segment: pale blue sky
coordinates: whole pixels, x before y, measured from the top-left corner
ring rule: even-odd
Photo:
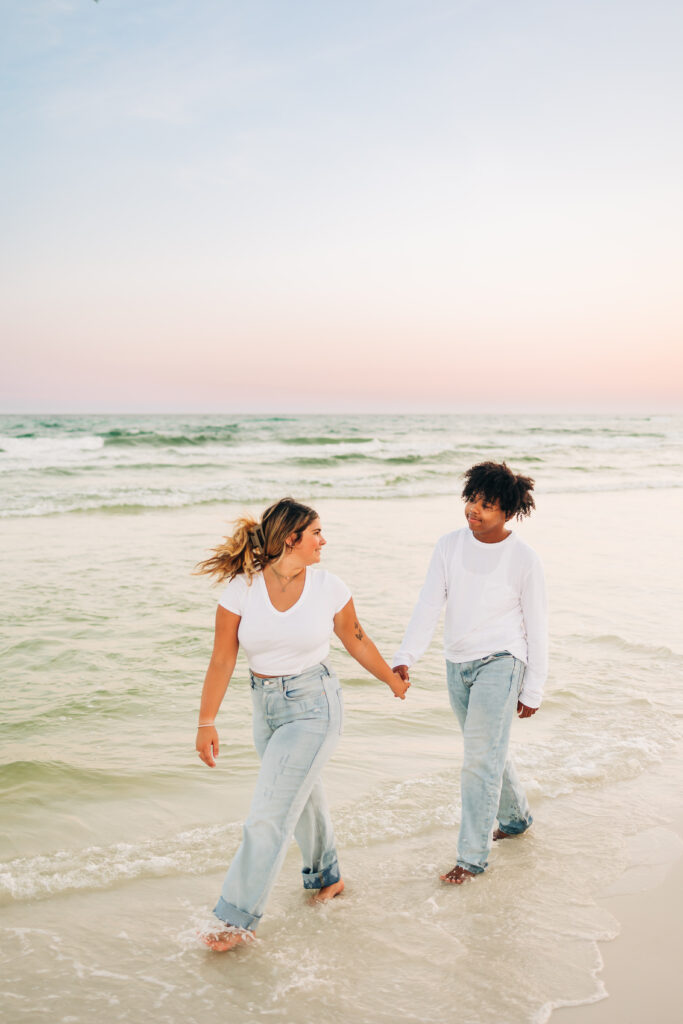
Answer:
[[[1,2],[3,91],[1,98],[4,298],[0,324],[9,354],[0,387],[0,410],[388,408],[680,406],[683,389],[681,279],[683,144],[681,133],[683,6],[676,0],[427,0],[303,1],[291,0],[99,0]]]

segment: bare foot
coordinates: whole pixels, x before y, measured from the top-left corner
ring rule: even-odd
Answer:
[[[475,877],[474,873],[469,871],[458,865],[446,874],[440,876],[441,880],[448,883],[458,885],[462,884],[470,879]]]
[[[239,945],[248,944],[254,941],[254,935],[246,929],[229,928],[225,930],[217,933],[199,933],[199,938],[211,949],[217,952],[225,952]]]
[[[327,902],[331,900],[342,893],[345,887],[343,880],[340,880],[330,885],[317,890],[311,901],[313,903]]]

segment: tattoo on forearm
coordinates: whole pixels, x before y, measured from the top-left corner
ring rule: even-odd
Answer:
[[[364,638],[364,634],[360,625],[356,619],[354,625],[354,634],[356,638],[360,641]]]

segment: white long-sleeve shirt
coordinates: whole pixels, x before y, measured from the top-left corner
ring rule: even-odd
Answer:
[[[496,543],[482,543],[475,538],[468,527],[447,534],[440,538],[434,551],[424,584],[400,647],[393,659],[393,665],[411,665],[420,658],[430,643],[441,611],[445,602],[444,652],[447,659],[454,662],[472,661],[505,649],[526,664],[526,668],[520,700],[529,707],[539,708],[547,673],[547,609],[544,578],[540,560],[534,551],[513,532],[503,541]]]

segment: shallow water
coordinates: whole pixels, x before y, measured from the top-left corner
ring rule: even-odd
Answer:
[[[596,901],[625,868],[634,841],[644,866],[676,853],[661,839],[682,788],[683,651],[678,624],[680,584],[676,558],[683,492],[647,477],[648,487],[618,490],[574,492],[561,457],[547,470],[554,486],[543,489],[545,469],[538,467],[538,512],[518,529],[544,558],[551,597],[551,673],[542,713],[513,727],[513,747],[536,819],[529,835],[494,848],[486,877],[460,889],[441,887],[437,874],[453,864],[459,812],[458,767],[461,745],[445,689],[438,641],[416,669],[407,702],[396,701],[336,647],[332,656],[346,692],[346,735],[325,773],[348,891],[330,906],[310,908],[299,885],[298,850],[292,848],[255,943],[226,957],[213,956],[196,942],[238,840],[255,772],[244,664],[240,664],[220,715],[222,752],[215,772],[199,764],[193,749],[198,694],[210,648],[216,591],[190,571],[242,505],[237,503],[126,511],[96,510],[7,517],[2,525],[5,586],[2,591],[4,705],[0,775],[4,827],[0,839],[1,1003],[10,1021],[90,1021],[95,1012],[112,1021],[279,1020],[300,1024],[310,1021],[522,1022],[547,1020],[553,1006],[595,998],[596,940],[616,933],[619,924]],[[461,523],[459,501],[439,494],[401,499],[326,497],[312,491],[328,538],[324,563],[350,583],[364,627],[388,656],[399,641],[437,536]],[[121,467],[108,471],[113,491],[133,484]],[[592,437],[579,425],[572,443]],[[610,434],[603,430],[590,458]]]

